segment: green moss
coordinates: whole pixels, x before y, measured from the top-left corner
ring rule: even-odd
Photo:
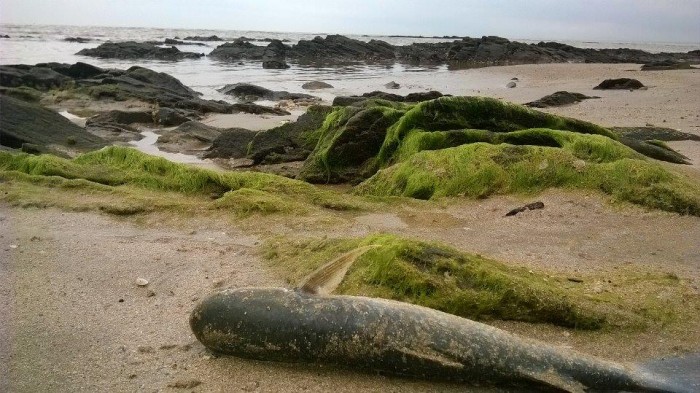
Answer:
[[[485,320],[500,319],[552,324],[583,329],[598,329],[602,327],[619,327],[642,328],[655,323],[668,323],[678,316],[678,308],[690,304],[697,308],[698,296],[688,298],[681,282],[663,275],[645,273],[646,281],[638,281],[639,270],[624,276],[613,277],[617,285],[609,290],[593,290],[599,283],[598,279],[586,277],[585,284],[575,284],[562,277],[552,276],[505,264],[476,255],[461,252],[441,244],[411,240],[392,235],[373,235],[360,239],[317,239],[296,241],[280,238],[269,240],[263,246],[263,255],[292,284],[300,282],[302,278],[324,263],[354,248],[365,245],[381,245],[361,256],[353,265],[335,293],[387,298],[422,305],[472,319]],[[664,302],[655,296],[664,292],[674,303]],[[630,290],[636,294],[630,299],[624,296]]]
[[[390,128],[378,156],[379,163],[384,166],[396,161],[394,155],[401,145],[408,134],[417,129],[430,132],[469,129],[485,130],[498,133],[509,132],[532,128],[545,128],[570,131],[578,133],[603,135],[616,140],[615,134],[605,128],[583,121],[552,115],[527,108],[523,106],[485,97],[444,97],[437,99],[417,104],[407,111],[403,117]]]
[[[64,159],[49,155],[37,156],[0,152],[0,172],[17,172],[38,177],[50,177],[54,176],[66,179],[78,179],[102,185],[114,187],[120,186],[141,188],[156,191],[176,192],[191,195],[209,196],[213,195],[218,197],[228,192],[243,189],[256,190],[265,194],[255,194],[266,198],[262,205],[274,202],[273,196],[330,209],[342,210],[357,209],[361,206],[350,198],[319,189],[307,183],[274,175],[256,172],[219,172],[173,163],[163,158],[153,157],[130,148],[113,146],[82,155],[72,160]],[[251,191],[246,191],[233,195],[239,198],[247,197],[247,203],[253,204]]]
[[[18,87],[0,87],[0,94],[2,94],[18,99],[28,102],[39,102],[42,96],[41,92],[33,88],[25,86],[20,86]]]
[[[672,173],[659,165],[641,158],[637,153],[619,143],[602,136],[538,129],[489,136],[493,141],[512,140],[514,135],[518,138],[535,136],[540,137],[547,136],[562,147],[524,146],[505,144],[477,143],[441,150],[425,151],[411,155],[403,161],[379,172],[356,188],[356,193],[380,196],[405,196],[423,199],[452,196],[465,196],[473,198],[482,198],[493,194],[526,193],[538,192],[550,187],[596,190],[604,192],[617,200],[631,202],[644,206],[683,214],[700,215],[700,187],[681,175]],[[408,141],[420,139],[419,135],[408,137]]]
[[[222,197],[217,199],[214,203],[217,208],[235,211],[241,215],[249,215],[255,213],[267,214],[276,213],[287,213],[293,211],[300,213],[304,212],[306,207],[301,203],[292,201],[272,194],[264,191],[247,188],[242,188],[237,190],[226,192]]]

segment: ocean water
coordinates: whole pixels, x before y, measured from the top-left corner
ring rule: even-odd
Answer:
[[[275,90],[301,91],[300,84],[313,80],[324,80],[337,88],[332,91],[317,91],[312,93],[329,102],[335,95],[352,94],[381,89],[383,84],[392,80],[403,81],[407,73],[445,74],[450,72],[446,66],[412,66],[399,64],[385,65],[349,64],[331,67],[320,67],[293,65],[289,70],[264,70],[258,62],[222,62],[207,58],[170,62],[142,60],[124,60],[100,59],[75,55],[80,49],[95,47],[106,41],[161,41],[166,38],[215,35],[229,39],[243,36],[255,39],[267,38],[287,40],[289,45],[304,39],[311,39],[325,33],[290,33],[251,31],[104,27],[19,25],[0,25],[0,35],[10,35],[10,39],[0,39],[0,64],[34,64],[44,62],[56,62],[71,63],[82,61],[102,67],[126,69],[134,65],[139,65],[174,76],[190,87],[202,93],[204,98],[232,100],[215,90],[226,84],[244,82],[257,84]],[[651,52],[685,52],[700,48],[700,43],[646,43],[562,41],[573,46],[589,48],[615,48],[622,47],[645,50]],[[395,45],[405,45],[417,42],[436,42],[453,41],[453,38],[442,39],[380,36],[349,35],[349,37],[366,41],[373,39],[383,40]],[[207,54],[223,42],[207,42],[207,46],[177,45],[180,50]],[[63,41],[67,37],[79,37],[93,39],[87,43],[74,43]],[[519,41],[533,44],[542,40],[514,39]],[[406,90],[402,88],[398,93],[405,94]],[[260,45],[267,45],[266,41],[256,43]]]

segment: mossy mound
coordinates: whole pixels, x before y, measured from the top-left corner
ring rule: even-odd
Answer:
[[[551,187],[596,190],[612,196],[615,200],[631,202],[647,207],[685,214],[700,216],[700,186],[680,174],[672,173],[658,164],[640,158],[638,154],[622,145],[601,136],[579,134],[548,130],[528,130],[510,135],[498,136],[515,143],[520,136],[536,137],[559,143],[561,147],[485,143],[481,142],[445,149],[419,152],[409,156],[401,162],[379,172],[356,188],[356,193],[379,196],[404,196],[422,199],[453,196],[465,196],[473,198],[483,198],[494,194],[535,193]],[[413,138],[421,139],[420,135]]]
[[[309,205],[337,210],[357,209],[358,205],[333,193],[324,191],[304,182],[273,175],[255,172],[220,172],[174,163],[163,158],[153,157],[130,148],[113,146],[101,150],[84,154],[72,160],[63,159],[50,155],[33,156],[26,154],[15,154],[7,152],[0,152],[0,174],[7,176],[16,173],[30,175],[30,178],[14,176],[18,180],[30,180],[34,183],[40,182],[40,178],[55,177],[66,179],[83,180],[89,183],[113,187],[129,187],[164,192],[174,192],[188,195],[219,199],[219,207],[235,205],[238,210],[263,212],[280,211],[292,211],[292,206]]]
[[[585,278],[589,284],[574,283],[566,279],[508,265],[481,256],[461,252],[441,244],[424,242],[383,234],[357,239],[317,239],[293,241],[283,238],[272,239],[264,244],[264,256],[292,284],[299,283],[302,278],[324,263],[356,247],[370,245],[380,246],[365,253],[353,264],[335,293],[386,298],[417,304],[476,320],[511,320],[550,324],[581,329],[596,329],[613,326],[637,329],[657,322],[666,323],[674,318],[675,308],[654,298],[656,291],[662,291],[680,302],[692,300],[691,308],[699,306],[697,296],[689,298],[684,294],[686,289],[677,278],[665,280],[665,276],[645,274],[647,283],[654,283],[654,287],[638,288],[636,277],[614,277],[615,283],[620,282],[619,292],[592,293],[588,285],[598,285],[594,279]],[[638,296],[629,300],[624,299],[624,294],[633,289]],[[643,298],[644,302],[634,303]]]

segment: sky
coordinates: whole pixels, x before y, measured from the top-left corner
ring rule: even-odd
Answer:
[[[35,24],[218,29],[320,33],[396,35],[451,35],[479,37],[483,35],[496,35],[514,39],[534,39],[645,42],[673,42],[700,43],[700,0],[483,0],[308,0],[304,1],[286,0],[0,0],[0,24]]]

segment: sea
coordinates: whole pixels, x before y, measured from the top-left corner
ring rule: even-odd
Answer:
[[[332,100],[332,95],[347,93],[353,94],[380,89],[384,82],[393,80],[400,81],[409,73],[445,74],[450,72],[446,66],[415,66],[400,64],[369,65],[362,63],[324,67],[308,66],[292,64],[290,70],[263,70],[259,61],[223,62],[204,57],[199,59],[170,62],[150,60],[127,60],[101,59],[75,55],[80,49],[96,47],[105,41],[162,41],[166,38],[215,35],[227,39],[232,39],[244,36],[255,40],[279,39],[293,45],[300,40],[309,40],[328,33],[305,33],[223,30],[105,27],[26,25],[0,24],[0,35],[7,35],[11,37],[0,39],[0,64],[33,64],[45,62],[74,63],[80,61],[103,67],[124,69],[137,65],[173,75],[188,86],[203,94],[203,98],[231,101],[230,97],[220,94],[216,89],[230,83],[253,83],[275,90],[300,91],[300,85],[307,81],[322,80],[336,86],[334,92],[314,92],[324,100]],[[585,48],[624,48],[639,49],[654,53],[665,52],[683,52],[700,49],[700,43],[670,43],[558,41],[573,46]],[[394,45],[406,45],[419,42],[430,43],[452,41],[456,38],[439,38],[365,35],[346,35],[351,38],[366,41],[373,39],[382,40]],[[177,45],[179,50],[207,54],[224,42],[205,42],[207,46]],[[65,42],[66,37],[78,37],[90,39],[87,43]],[[528,43],[535,43],[549,39],[523,39],[508,37],[512,40]],[[268,45],[263,41],[253,41],[254,45]]]

